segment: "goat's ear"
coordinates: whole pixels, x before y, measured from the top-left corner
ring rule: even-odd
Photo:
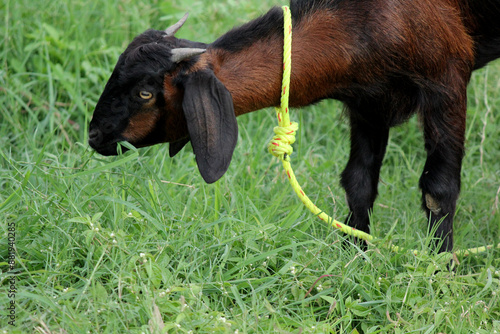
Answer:
[[[229,166],[236,143],[238,134],[238,128],[231,94],[227,89],[215,76],[212,71],[200,71],[189,75],[184,79],[185,92],[182,106],[186,119],[191,142],[199,170],[206,183],[212,183],[218,180],[225,173]]]

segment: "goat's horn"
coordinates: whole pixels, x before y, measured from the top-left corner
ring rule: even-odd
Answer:
[[[171,52],[172,52],[171,61],[175,63],[178,63],[182,61],[201,54],[205,52],[206,50],[207,49],[191,48],[178,48],[176,49],[172,49]]]
[[[177,31],[181,28],[186,21],[189,15],[189,13],[186,13],[179,21],[165,30],[166,35],[169,36],[174,36]]]

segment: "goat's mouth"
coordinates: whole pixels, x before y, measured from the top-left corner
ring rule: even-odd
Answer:
[[[110,156],[117,155],[121,152],[122,153],[127,151],[128,149],[120,144],[120,152],[118,143],[124,140],[120,139],[117,139],[110,142],[99,142],[95,140],[92,139],[94,138],[89,138],[89,144],[92,149],[93,149],[98,153],[105,156]]]
[[[107,156],[117,155],[119,154],[118,149],[118,142],[101,145],[96,145],[89,141],[89,145],[97,152],[102,155]],[[122,152],[125,152],[127,149],[124,147],[122,147]]]
[[[97,144],[90,139],[89,138],[89,143],[90,147],[100,154],[104,156],[115,156],[126,152],[130,150],[127,146],[131,145],[136,148],[140,148],[147,147],[154,144],[144,144],[134,143],[124,138],[120,138],[106,143]],[[127,143],[130,145],[125,146],[120,143]]]
[[[122,136],[118,136],[107,134],[98,127],[92,126],[91,123],[91,128],[89,132],[89,137],[88,142],[91,148],[100,154],[106,156],[117,155],[119,154],[118,147],[118,143],[124,140]],[[125,152],[127,149],[122,146],[121,148],[121,152]]]

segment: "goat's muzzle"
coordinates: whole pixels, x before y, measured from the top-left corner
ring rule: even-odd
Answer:
[[[106,156],[111,155],[117,155],[117,143],[122,139],[118,138],[112,138],[109,134],[113,131],[114,127],[111,123],[106,123],[99,126],[91,122],[90,127],[89,133],[89,137],[88,141],[90,146],[96,151],[101,154]]]

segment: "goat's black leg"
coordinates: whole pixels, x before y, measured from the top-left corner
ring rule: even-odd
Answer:
[[[441,246],[436,250],[440,252],[451,251],[453,247],[453,219],[460,190],[461,176],[461,165],[464,152],[465,121],[466,115],[465,88],[463,94],[452,103],[444,103],[441,107],[434,104],[433,110],[422,110],[423,116],[425,143],[427,154],[427,160],[419,183],[422,191],[422,205],[427,214],[430,224],[429,228],[435,230],[436,246],[442,242]]]
[[[389,128],[384,125],[377,126],[363,120],[357,119],[355,114],[351,110],[351,138],[350,157],[347,165],[341,176],[341,184],[345,190],[350,213],[346,223],[352,227],[365,232],[369,233],[369,215],[373,207],[373,204],[377,195],[377,187],[379,179],[379,174],[387,144],[389,132]]]

